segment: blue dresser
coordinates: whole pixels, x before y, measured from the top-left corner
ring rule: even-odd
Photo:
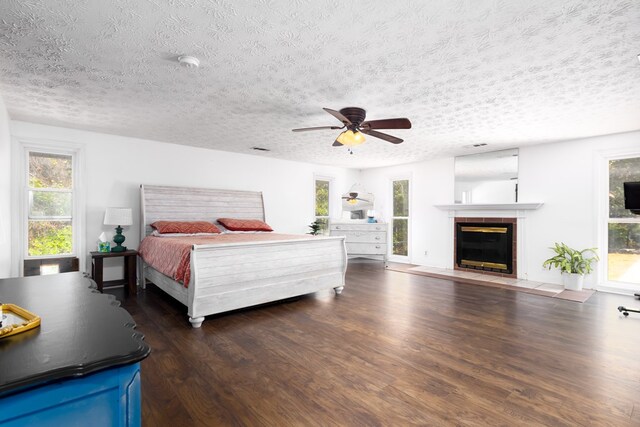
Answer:
[[[147,357],[150,351],[141,334],[136,331],[133,319],[112,296],[101,294],[95,290],[95,284],[80,273],[66,273],[58,275],[0,280],[0,301],[18,305],[41,316],[41,327],[0,340],[0,426],[141,426],[141,400],[140,361]]]

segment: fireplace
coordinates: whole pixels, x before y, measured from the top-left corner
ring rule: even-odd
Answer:
[[[455,218],[455,269],[472,270],[509,277],[516,277],[516,218]]]

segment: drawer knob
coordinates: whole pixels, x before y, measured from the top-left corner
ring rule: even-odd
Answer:
[[[377,240],[380,240],[380,237],[378,236],[374,238]]]
[[[380,230],[381,229],[378,225],[376,228],[376,230]]]
[[[376,245],[376,248],[378,249],[381,247],[378,245]]]
[[[340,226],[336,226],[336,229],[341,229],[341,227]]]

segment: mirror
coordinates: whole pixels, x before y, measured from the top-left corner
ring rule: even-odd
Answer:
[[[374,197],[372,193],[349,190],[351,191],[342,195],[342,207],[343,213],[347,214],[349,219],[367,219],[367,211],[373,210],[374,202]]]
[[[500,203],[513,203],[518,201],[518,149],[505,150],[455,157],[455,173],[454,202],[463,204]]]

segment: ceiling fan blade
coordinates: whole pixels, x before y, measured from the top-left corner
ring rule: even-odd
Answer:
[[[394,118],[390,119],[376,120],[366,121],[359,126],[363,129],[410,129],[412,125],[409,119],[405,118]]]
[[[323,110],[324,110],[335,117],[339,120],[344,124],[346,125],[350,125],[352,124],[350,120],[341,113],[338,111],[327,108],[323,108]]]
[[[334,126],[323,126],[319,127],[315,127],[303,128],[292,129],[293,132],[297,132],[310,131],[316,130],[329,129],[334,130],[341,129],[345,126],[342,127]]]
[[[403,142],[403,140],[399,138],[380,132],[374,130],[370,130],[362,129],[361,132],[374,137],[379,138],[392,143],[395,144],[399,144]]]
[[[342,146],[344,145],[336,140],[332,145],[332,146],[337,147]]]

